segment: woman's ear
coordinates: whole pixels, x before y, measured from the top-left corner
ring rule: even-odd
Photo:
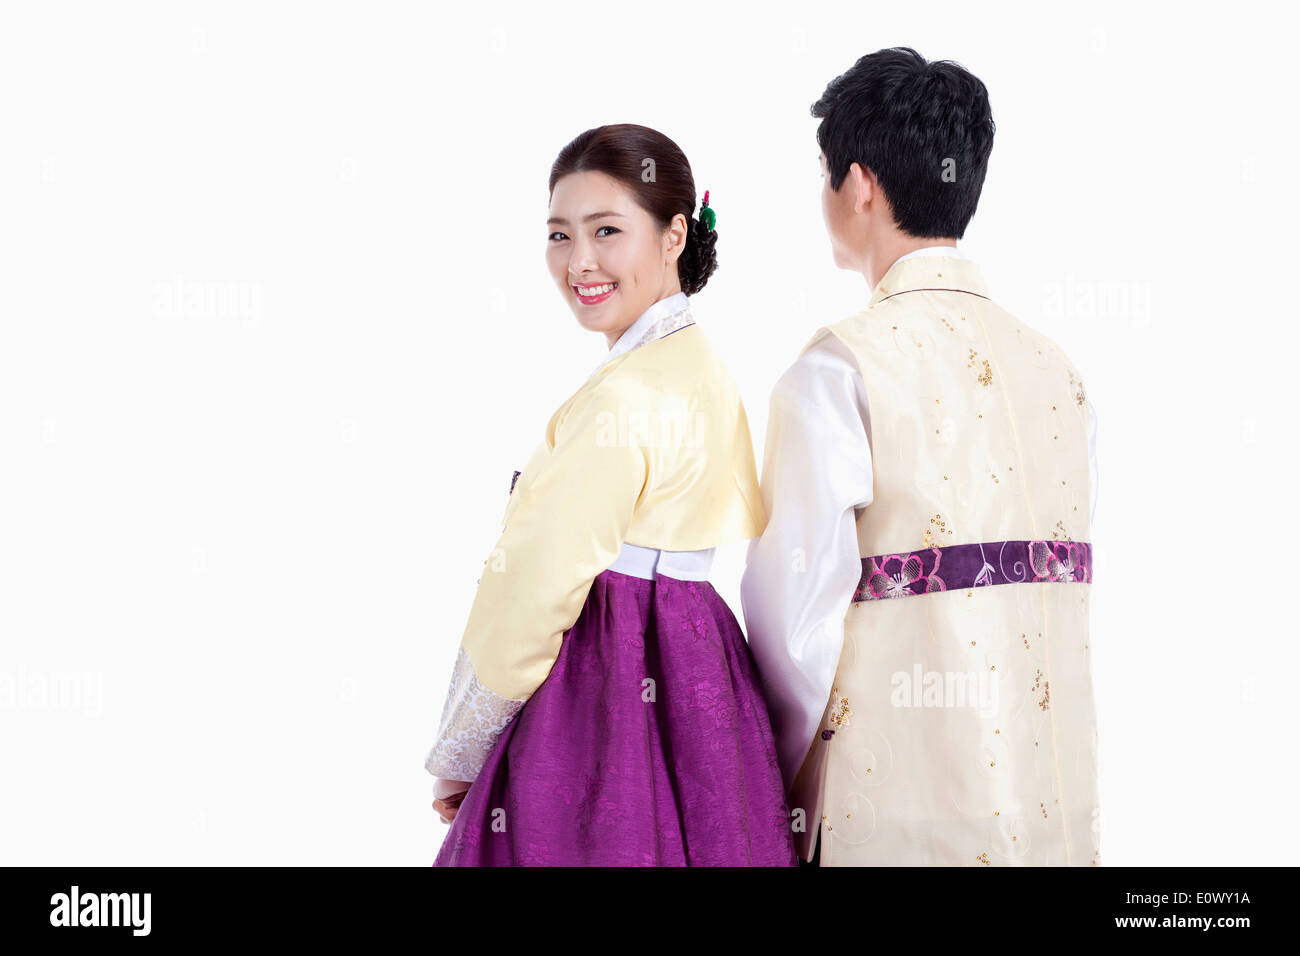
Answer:
[[[686,217],[679,213],[673,217],[664,233],[664,250],[666,257],[666,264],[673,265],[683,252],[688,233],[688,228]]]

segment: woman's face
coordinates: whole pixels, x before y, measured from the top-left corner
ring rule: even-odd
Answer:
[[[687,230],[685,217],[679,213],[661,233],[650,214],[637,203],[629,189],[605,173],[586,171],[565,175],[554,184],[549,207],[547,257],[549,270],[582,327],[604,333],[611,347],[622,332],[654,303],[681,290],[675,262],[684,247]]]

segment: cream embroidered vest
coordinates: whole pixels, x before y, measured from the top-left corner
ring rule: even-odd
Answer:
[[[852,350],[864,377],[870,413],[874,498],[856,522],[864,576],[846,617],[844,644],[828,709],[790,802],[813,810],[800,854],[811,858],[811,841],[820,828],[822,865],[1083,865],[1099,863],[1096,729],[1089,651],[1090,556],[1088,414],[1082,379],[1058,346],[989,301],[978,267],[968,259],[920,257],[897,262],[880,281],[866,309],[828,328]]]

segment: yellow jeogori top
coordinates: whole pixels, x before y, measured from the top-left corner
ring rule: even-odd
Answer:
[[[748,424],[739,392],[718,355],[687,312],[679,310],[635,347],[610,359],[551,416],[544,438],[516,482],[508,502],[503,533],[485,565],[462,641],[437,743],[425,762],[435,776],[472,781],[503,726],[544,681],[558,656],[564,633],[577,621],[595,576],[611,565],[625,543],[667,551],[702,550],[761,535],[765,521]]]

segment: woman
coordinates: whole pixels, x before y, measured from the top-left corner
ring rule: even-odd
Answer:
[[[759,535],[765,523],[746,418],[737,389],[692,316],[690,300],[716,268],[713,213],[706,202],[695,219],[695,185],[687,159],[670,139],[646,127],[626,124],[589,129],[563,148],[550,173],[547,265],[582,327],[603,333],[610,350],[590,378],[551,417],[544,441],[512,485],[502,538],[487,561],[461,644],[438,738],[425,763],[436,781],[434,807],[452,825],[434,865],[795,865],[792,835],[771,730],[753,661],[736,619],[706,579],[714,547]]]

